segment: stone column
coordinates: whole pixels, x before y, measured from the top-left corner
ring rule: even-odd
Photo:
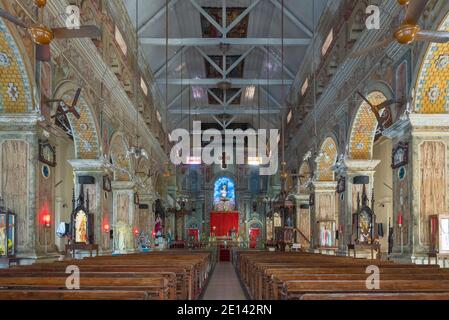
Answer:
[[[128,181],[112,181],[113,197],[113,214],[112,225],[114,241],[113,242],[113,251],[116,253],[130,253],[135,251],[135,244],[133,232],[135,212],[134,195],[134,189],[135,183]]]
[[[103,214],[102,207],[103,185],[103,180],[104,170],[102,165],[102,161],[97,159],[93,160],[76,159],[67,161],[73,167],[75,182],[75,196],[77,200],[81,190],[81,185],[79,182],[79,177],[88,176],[95,178],[95,184],[83,185],[84,193],[89,195],[89,212],[94,215],[94,242],[99,245],[101,250],[102,238],[102,220]],[[84,201],[87,201],[86,197]]]
[[[302,232],[305,237],[310,241],[311,235],[310,233],[311,229],[311,218],[309,202],[310,198],[310,194],[298,194],[300,195],[295,195],[297,216],[296,219],[296,228]],[[310,243],[306,240],[300,235],[297,236],[299,237],[295,240],[299,243],[305,248],[310,248]]]
[[[357,209],[357,193],[360,192],[360,197],[362,194],[362,185],[354,185],[354,177],[361,176],[368,176],[369,182],[366,186],[366,192],[369,199],[371,200],[372,190],[374,186],[374,175],[376,166],[380,163],[380,160],[359,160],[345,159],[342,175],[346,177],[346,189],[344,195],[345,206],[345,211],[340,214],[341,218],[339,223],[344,226],[344,233],[340,239],[344,240],[339,242],[339,253],[347,253],[347,245],[351,243],[352,231],[352,216]]]
[[[37,204],[38,186],[37,179],[41,169],[41,164],[38,157],[38,127],[39,115],[37,114],[16,114],[8,115],[4,114],[0,115],[0,195],[5,199],[5,205],[13,210],[17,214],[16,229],[17,236],[16,249],[16,256],[24,259],[23,263],[28,263],[37,258],[37,237],[38,227],[36,202]]]
[[[427,254],[430,249],[429,216],[449,212],[449,196],[448,192],[449,184],[449,114],[410,114],[404,125],[408,125],[403,135],[397,137],[393,146],[396,147],[399,142],[408,143],[408,164],[404,165],[407,174],[401,182],[398,178],[397,169],[395,170],[394,179],[394,239],[393,256],[408,261],[419,263],[427,263]],[[402,255],[400,244],[400,229],[397,224],[397,218],[398,210],[402,212],[404,221]]]
[[[148,209],[139,209],[139,218],[138,216],[139,221],[147,221],[146,225],[144,226],[140,223],[139,224],[139,230],[144,232],[148,233],[151,237],[154,230],[155,222],[155,215],[152,208],[156,199],[156,195],[154,194],[140,194],[139,196],[140,204],[142,204],[148,206]],[[146,228],[144,230],[140,230],[143,226],[144,227]]]
[[[319,248],[319,231],[317,223],[321,220],[335,220],[337,223],[338,215],[338,211],[336,205],[336,190],[337,182],[333,181],[313,181],[313,186],[315,197],[315,203],[313,207],[311,218],[311,232],[313,240],[312,245],[313,248]]]

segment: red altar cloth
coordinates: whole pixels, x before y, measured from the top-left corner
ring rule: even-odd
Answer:
[[[218,237],[227,236],[231,236],[230,232],[233,228],[238,233],[239,219],[239,212],[211,212],[210,217],[210,230],[211,234],[216,234],[214,235]],[[215,231],[214,229],[215,226]]]

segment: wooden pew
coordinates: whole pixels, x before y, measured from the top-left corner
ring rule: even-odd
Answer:
[[[449,293],[430,292],[422,293],[377,293],[339,293],[317,294],[305,294],[301,296],[300,300],[449,300]]]
[[[131,291],[142,291],[147,293],[150,299],[166,300],[169,296],[168,280],[161,278],[150,278],[146,277],[142,278],[112,278],[110,277],[92,278],[85,277],[80,280],[80,289],[88,291],[96,291],[100,290],[104,291],[108,290],[113,291],[118,291],[122,290]],[[52,290],[73,291],[66,288],[66,277],[0,277],[0,291],[5,290]]]
[[[128,295],[125,294],[123,298],[150,299],[194,299],[198,297],[203,289],[216,260],[210,251],[188,251],[174,250],[170,251],[114,256],[103,256],[78,260],[68,260],[61,262],[35,264],[30,266],[20,266],[5,270],[0,270],[0,298],[8,299],[14,297],[19,292],[26,292],[29,299],[45,299],[45,295],[59,299],[93,299],[101,292],[108,292],[111,299],[118,295],[113,292],[132,292]],[[80,293],[76,295],[66,288],[66,280],[68,276],[65,269],[71,265],[76,265],[80,270],[80,282],[81,290],[75,290]]]
[[[0,290],[0,300],[149,300],[149,296],[147,292],[143,291],[108,291],[98,290],[94,291],[80,290]]]
[[[433,296],[439,299],[445,299],[449,290],[449,269],[440,269],[438,265],[427,266],[408,264],[396,264],[390,261],[371,260],[303,253],[289,253],[249,252],[235,252],[237,271],[246,285],[251,296],[256,299],[314,299],[343,299],[347,294],[350,299],[362,299],[371,295],[377,299],[393,299],[397,295],[405,294],[403,299],[413,299],[413,297],[425,297],[429,299]],[[379,267],[380,271],[381,290],[372,291],[366,288],[366,280],[370,274],[366,274],[366,268],[372,265]]]
[[[315,293],[322,293],[326,294],[331,293],[393,293],[397,294],[406,293],[432,293],[440,293],[449,294],[449,280],[382,280],[379,290],[374,290],[367,288],[365,280],[341,280],[337,281],[331,280],[321,280],[317,281],[309,280],[300,281],[294,280],[292,281],[286,281],[283,286],[281,299],[286,300],[295,300],[300,299],[304,294]]]
[[[187,291],[189,283],[185,277],[184,269],[169,268],[165,268],[165,272],[159,271],[160,268],[145,267],[123,266],[97,265],[87,265],[79,267],[81,277],[162,277],[168,279],[169,295],[168,299],[173,299],[188,300],[188,293]],[[39,276],[63,276],[67,277],[66,268],[69,265],[57,264],[47,264],[49,265],[29,266],[25,268],[21,268],[15,269],[14,273],[9,272],[5,272],[5,270],[0,270],[0,277],[9,277],[18,275],[34,277]]]

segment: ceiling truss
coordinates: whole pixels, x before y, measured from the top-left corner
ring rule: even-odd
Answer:
[[[227,26],[227,13],[226,0],[222,0],[222,24],[218,23],[196,0],[189,0],[193,7],[213,26],[223,35],[218,38],[155,38],[143,36],[144,31],[160,18],[166,14],[166,8],[172,9],[179,0],[170,0],[167,5],[163,5],[156,13],[138,27],[140,40],[143,45],[164,46],[168,43],[169,46],[181,46],[155,73],[156,82],[160,85],[186,86],[167,106],[170,113],[177,114],[211,115],[224,129],[235,120],[236,115],[251,115],[257,113],[266,115],[277,114],[285,107],[270,93],[269,86],[292,86],[295,73],[282,63],[281,59],[271,51],[269,47],[280,46],[306,46],[310,45],[313,34],[309,27],[287,8],[283,8],[280,0],[255,0],[236,18]],[[270,1],[276,9],[283,10],[286,17],[307,36],[302,38],[227,38],[228,33],[234,28],[258,6],[263,1]],[[223,77],[215,79],[166,79],[162,77],[166,68],[189,48],[193,48]],[[229,74],[253,52],[256,48],[272,58],[277,65],[282,66],[287,79],[260,79],[228,78]],[[205,87],[207,91],[219,105],[197,107],[193,110],[174,108],[177,102],[186,92],[191,90],[191,86]],[[250,86],[257,86],[276,107],[271,108],[263,107],[246,106],[242,105],[230,107],[231,103]],[[223,45],[248,47],[234,63],[228,69],[226,63],[226,54],[223,53],[223,64],[219,65],[207,55],[203,48]],[[239,88],[238,92],[228,99],[225,92],[223,99],[221,99],[209,89],[215,87],[222,81],[230,82],[233,87]],[[228,123],[218,121],[216,116],[224,113],[230,113],[234,115]]]

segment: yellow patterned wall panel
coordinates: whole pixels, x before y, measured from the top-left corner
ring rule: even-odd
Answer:
[[[349,159],[366,160],[371,159],[375,135],[378,125],[377,120],[368,103],[363,102],[359,108],[352,126],[349,147]],[[376,91],[371,93],[367,96],[368,100],[374,105],[378,105],[387,100],[385,96],[382,92]]]
[[[77,157],[81,159],[98,159],[100,155],[99,141],[94,118],[89,106],[86,103],[83,97],[81,97],[77,106],[77,110],[80,115],[80,119],[76,119],[72,114],[68,116],[72,129],[76,146]],[[74,92],[71,95],[67,94],[62,98],[69,104],[73,99]]]
[[[0,112],[9,113],[24,113],[30,110],[31,104],[30,94],[31,90],[22,60],[19,52],[12,37],[2,19],[0,17]]]
[[[415,89],[416,104],[415,105],[415,111],[424,114],[430,114],[445,113],[449,112],[449,43],[440,44],[436,43],[430,44],[421,67]],[[445,31],[449,31],[449,14],[443,23],[438,30]]]
[[[334,174],[333,167],[336,161],[338,154],[337,146],[334,140],[329,137],[324,141],[320,150],[320,154],[317,160],[317,177],[318,181],[334,181]]]
[[[130,181],[131,165],[129,159],[127,159],[126,154],[127,147],[124,139],[122,135],[115,135],[111,141],[111,145],[110,154],[113,162],[115,166],[123,170],[116,170],[114,180],[119,181]]]

